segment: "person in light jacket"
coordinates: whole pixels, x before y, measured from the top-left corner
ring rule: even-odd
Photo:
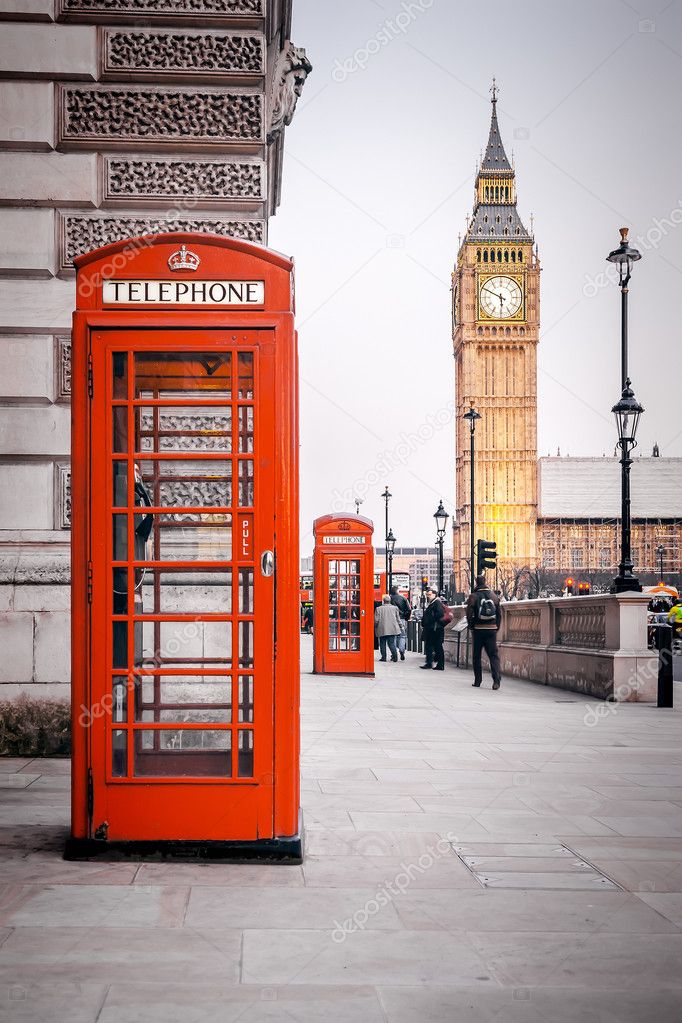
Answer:
[[[386,649],[387,643],[391,654],[391,660],[394,662],[398,660],[396,644],[396,637],[401,634],[400,620],[397,607],[391,603],[391,597],[385,593],[382,598],[382,604],[375,611],[375,632],[379,639],[380,649],[380,661],[386,661]]]

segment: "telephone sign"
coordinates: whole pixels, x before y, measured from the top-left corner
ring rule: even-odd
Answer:
[[[73,709],[72,833],[65,852],[68,859],[115,853],[268,858],[300,862],[299,787],[298,454],[296,344],[293,322],[293,265],[289,259],[249,243],[210,235],[179,233],[118,242],[78,258],[73,338],[72,617]]]

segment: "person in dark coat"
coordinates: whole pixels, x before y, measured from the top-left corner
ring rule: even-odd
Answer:
[[[474,687],[480,687],[482,679],[482,652],[484,648],[489,658],[493,682],[492,688],[497,691],[500,687],[501,677],[500,663],[496,637],[501,619],[500,599],[486,584],[485,575],[479,575],[476,580],[476,587],[467,600],[466,615],[469,629],[473,636],[473,651]]]
[[[443,647],[444,633],[444,620],[445,614],[444,609],[435,589],[429,587],[426,592],[427,605],[424,611],[422,619],[422,630],[425,652],[425,663],[419,667],[425,669],[444,670],[444,651]]]

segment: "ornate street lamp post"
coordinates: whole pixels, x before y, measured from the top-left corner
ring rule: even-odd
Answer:
[[[396,543],[396,539],[393,533],[392,529],[390,529],[386,537],[387,573],[387,592],[390,593],[392,585],[393,563],[393,555]]]
[[[447,521],[449,516],[443,505],[441,498],[438,508],[434,514],[437,530],[438,562],[438,588],[439,596],[444,591],[444,541],[446,530]]]
[[[387,544],[389,532],[389,502],[392,496],[393,496],[386,485],[384,492],[381,495],[385,502],[385,571],[388,587],[389,567],[389,563],[388,548]]]
[[[621,398],[612,408],[618,430],[618,444],[621,450],[621,556],[618,575],[614,580],[612,592],[641,591],[641,584],[634,574],[631,553],[631,515],[630,482],[631,453],[636,445],[636,434],[640,416],[644,410],[634,396],[628,371],[628,289],[633,263],[641,259],[641,253],[628,244],[628,228],[620,228],[621,244],[607,256],[607,260],[618,267],[621,296]]]
[[[659,570],[660,568],[659,580],[662,584],[663,580],[663,568],[664,562],[665,548],[661,543],[656,549],[656,553],[659,559]]]
[[[482,417],[475,411],[473,402],[471,402],[469,411],[462,416],[469,422],[470,432],[470,588],[473,592],[475,584],[475,473],[475,431],[476,421]]]

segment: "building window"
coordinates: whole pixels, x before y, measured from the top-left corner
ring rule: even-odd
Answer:
[[[570,556],[571,562],[571,568],[575,569],[583,567],[583,551],[581,547],[572,547]]]
[[[601,547],[599,554],[599,567],[605,569],[610,568],[612,563],[611,558],[611,549],[608,547]]]
[[[543,559],[543,564],[545,568],[550,568],[552,569],[556,567],[556,549],[549,549],[544,552]]]

